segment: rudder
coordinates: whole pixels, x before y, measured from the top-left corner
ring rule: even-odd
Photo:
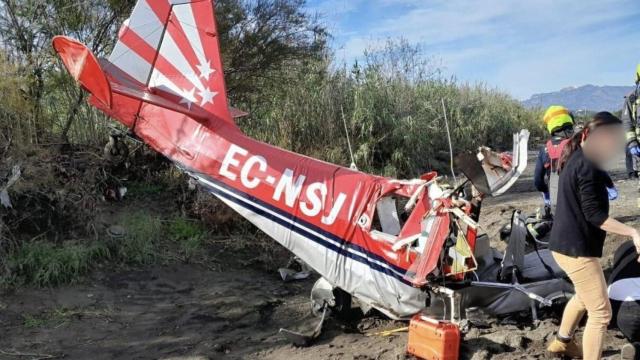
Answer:
[[[116,82],[147,89],[152,93],[166,98],[190,110],[195,107],[213,115],[217,118],[235,126],[226,95],[222,64],[213,1],[203,0],[182,1],[174,0],[138,0],[130,17],[123,25],[119,33],[119,38],[108,60],[109,64],[103,68]],[[116,67],[118,71],[109,68],[109,65]]]

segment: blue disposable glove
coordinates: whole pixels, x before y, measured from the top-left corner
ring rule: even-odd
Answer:
[[[634,146],[629,149],[629,153],[634,156],[640,156],[640,146],[636,146],[638,145]]]
[[[546,206],[550,206],[551,204],[550,194],[548,192],[544,192],[543,195],[544,203]]]
[[[610,187],[612,188],[607,188],[609,200],[615,200],[617,199],[619,195],[617,189],[614,187]]]

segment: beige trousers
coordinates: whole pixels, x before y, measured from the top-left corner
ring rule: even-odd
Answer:
[[[553,251],[553,256],[557,263],[567,274],[573,283],[576,293],[568,303],[564,311],[559,331],[560,335],[564,337],[572,337],[586,311],[588,317],[583,338],[583,353],[586,360],[596,360],[601,358],[603,342],[612,315],[611,306],[608,298],[606,282],[602,268],[597,258],[593,257],[570,257]]]

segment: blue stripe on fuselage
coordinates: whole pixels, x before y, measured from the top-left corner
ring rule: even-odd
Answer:
[[[389,263],[385,259],[378,255],[374,254],[359,246],[351,243],[334,235],[287,212],[285,212],[249,194],[240,191],[201,173],[197,173],[191,172],[204,179],[244,199],[244,202],[225,192],[208,185],[204,184],[209,191],[215,194],[233,202],[255,213],[281,225],[299,234],[304,237],[321,245],[341,255],[362,263],[368,266],[372,269],[392,277],[407,285],[411,284],[402,277],[406,270]],[[343,245],[338,246],[300,227],[302,226],[306,227],[316,232]],[[264,210],[257,207],[251,203],[256,203],[289,220],[289,222]],[[366,257],[348,251],[349,248],[360,252],[366,255]],[[370,258],[384,263],[387,267],[375,262],[370,261]]]

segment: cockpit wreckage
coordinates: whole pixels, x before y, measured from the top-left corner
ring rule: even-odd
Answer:
[[[118,41],[108,59],[97,59],[86,46],[68,37],[56,36],[52,44],[68,71],[90,95],[90,103],[128,128],[130,134],[168,158],[206,189],[293,253],[321,276],[314,287],[312,298],[323,316],[332,309],[336,311],[352,300],[365,310],[374,308],[392,319],[406,319],[420,312],[459,321],[468,309],[479,309],[491,315],[501,315],[545,306],[573,291],[546,249],[527,253],[533,229],[519,212],[514,214],[506,253],[490,248],[488,236],[479,234],[478,219],[482,197],[503,194],[526,168],[528,131],[514,135],[514,152],[499,154],[483,147],[478,154],[464,154],[457,159],[468,180],[461,186],[447,187],[434,171],[413,180],[396,180],[364,173],[297,154],[252,139],[243,134],[233,120],[241,112],[229,106],[226,94],[213,2],[209,0],[140,0],[120,30]]]

